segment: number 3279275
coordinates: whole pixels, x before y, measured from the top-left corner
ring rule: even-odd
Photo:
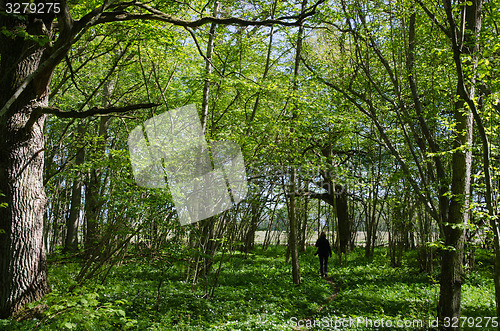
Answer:
[[[7,2],[5,5],[6,13],[11,14],[47,14],[51,13],[58,14],[61,10],[60,3],[55,2],[35,3],[15,3]]]
[[[445,317],[443,321],[443,325],[445,328],[452,327],[467,327],[476,328],[491,327],[495,328],[499,325],[496,317],[455,317],[449,318],[451,317]]]

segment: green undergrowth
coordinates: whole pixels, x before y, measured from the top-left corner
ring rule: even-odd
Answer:
[[[211,297],[206,298],[213,281],[212,276],[201,280],[195,285],[184,280],[184,265],[174,265],[167,267],[148,257],[131,257],[111,269],[104,283],[91,282],[68,292],[78,271],[80,260],[67,260],[48,265],[52,292],[39,302],[30,304],[28,309],[43,305],[48,307],[43,314],[18,322],[11,320],[0,320],[0,329],[7,330],[235,330],[281,330],[302,329],[322,330],[333,329],[396,329],[428,329],[435,318],[439,289],[437,273],[429,275],[418,271],[415,252],[405,253],[402,267],[392,268],[389,264],[385,249],[379,248],[372,259],[365,259],[361,249],[349,254],[347,265],[340,267],[336,258],[330,259],[330,271],[326,280],[319,277],[317,258],[312,247],[300,255],[302,284],[297,286],[292,283],[290,263],[285,263],[286,248],[272,247],[266,251],[259,249],[246,255],[239,252],[225,253],[218,282]],[[462,288],[462,316],[473,318],[494,316],[495,310],[492,276],[492,255],[488,252],[478,251],[475,270],[469,274]],[[219,267],[220,255],[214,263],[215,270]]]

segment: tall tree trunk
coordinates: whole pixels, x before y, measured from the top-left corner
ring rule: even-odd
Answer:
[[[321,233],[321,199],[318,199],[317,214],[317,220],[316,218],[317,224],[317,236],[319,239],[319,237]]]
[[[42,178],[44,159],[43,149],[44,145],[43,128],[44,116],[40,117],[30,129],[24,127],[32,111],[33,104],[25,104],[3,118],[0,124],[0,190],[5,196],[1,197],[1,201],[7,203],[7,208],[0,208],[0,284],[0,318],[6,318],[19,309],[22,305],[39,299],[49,291],[47,277],[46,250],[43,239],[43,218],[46,201]],[[46,103],[46,98],[38,103]]]
[[[443,3],[450,28],[450,36],[457,73],[457,89],[456,94],[460,97],[455,103],[454,111],[455,127],[455,139],[453,144],[451,198],[448,215],[448,224],[443,227],[446,247],[454,247],[443,251],[442,260],[442,269],[438,315],[441,319],[445,317],[460,317],[461,287],[463,272],[462,267],[465,233],[462,225],[467,225],[469,216],[469,201],[472,149],[467,147],[472,146],[472,132],[473,120],[471,109],[475,107],[469,100],[473,100],[475,94],[474,79],[468,81],[462,69],[463,64],[461,54],[464,53],[472,58],[471,66],[477,64],[478,50],[478,38],[481,25],[481,12],[482,0],[472,1],[470,6],[464,6],[462,11],[463,30],[459,30],[462,25],[458,26],[453,15],[451,1],[444,0]],[[465,150],[459,147],[466,146]]]
[[[22,305],[41,298],[49,291],[47,276],[46,249],[43,238],[43,216],[45,211],[46,199],[43,182],[44,152],[44,142],[43,130],[45,115],[33,115],[34,108],[48,106],[48,88],[52,71],[27,85],[23,93],[8,107],[7,102],[25,79],[36,70],[43,57],[44,49],[34,42],[20,37],[13,38],[0,34],[0,108],[7,110],[0,114],[0,194],[0,203],[7,203],[7,208],[0,208],[0,318],[6,318],[20,309]],[[1,15],[0,25],[6,26],[8,31],[13,31],[17,28],[26,29],[27,23],[30,33],[42,35],[43,24],[40,20],[25,22],[17,18]]]
[[[208,275],[212,268],[213,257],[211,255],[211,246],[215,223],[218,218],[216,215],[207,219],[199,221],[196,225],[198,231],[192,231],[189,236],[199,236],[199,238],[190,238],[190,242],[200,251],[193,266],[193,283],[197,282],[199,277]],[[210,87],[211,85],[210,77],[213,68],[212,61],[217,24],[213,23],[210,26],[205,59],[205,78],[202,96],[201,125],[203,133],[206,138],[209,112]],[[219,2],[215,1],[213,8],[213,16],[217,18],[219,9]],[[215,255],[215,250],[213,252]]]
[[[206,76],[204,84],[202,100],[202,114],[201,119],[202,129],[203,133],[206,133],[208,119],[209,109],[210,85],[210,76],[212,72],[212,60],[216,29],[218,24],[212,23],[210,27],[205,62],[205,74]],[[219,2],[215,1],[213,9],[213,16],[217,18],[219,6]]]
[[[296,173],[295,168],[292,167],[291,171],[289,192],[290,196],[289,207],[289,211],[288,209],[290,228],[288,238],[288,245],[289,251],[291,255],[292,261],[292,278],[294,284],[300,284],[301,280],[300,271],[300,267],[298,255],[298,244],[297,237],[298,227],[297,223],[296,200],[295,192],[296,182]]]
[[[276,219],[275,214],[276,216],[276,210],[278,206],[278,204],[274,204],[273,212],[269,215],[269,219],[268,224],[263,242],[262,247],[263,250],[267,250],[271,242],[273,232],[272,231],[273,226],[274,222]]]
[[[497,317],[500,318],[500,231],[497,214],[493,204],[493,195],[490,162],[490,146],[481,116],[474,100],[476,77],[472,74],[470,82],[467,82],[466,75],[464,71],[464,66],[475,71],[478,63],[480,47],[479,42],[479,37],[481,29],[481,24],[482,0],[476,0],[465,6],[462,15],[462,21],[465,22],[464,29],[460,31],[453,18],[449,1],[445,1],[445,6],[449,23],[450,23],[452,32],[450,36],[452,43],[458,81],[457,93],[467,105],[470,109],[477,127],[482,146],[483,169],[485,177],[486,191],[485,198],[490,222],[490,226],[494,235],[495,261],[494,283],[495,285],[495,296]],[[462,65],[462,53],[469,58]]]
[[[79,218],[82,193],[81,195],[82,183],[80,172],[78,170],[78,176],[74,180],[72,184],[72,191],[70,213],[66,221],[66,234],[64,251],[78,251],[78,222]],[[77,152],[75,161],[75,165],[78,166],[84,163],[85,153],[85,148],[78,143],[82,141],[85,129],[84,124],[80,123],[78,124],[77,135],[74,141],[77,141]]]
[[[463,273],[462,267],[464,243],[465,234],[463,225],[466,225],[468,221],[469,191],[471,171],[471,151],[468,147],[466,151],[458,148],[461,146],[472,143],[472,118],[470,111],[466,111],[461,107],[464,103],[458,102],[455,111],[455,116],[457,135],[454,144],[455,151],[452,158],[452,183],[451,192],[452,196],[449,208],[448,224],[444,226],[445,244],[445,248],[442,252],[442,265],[438,314],[441,319],[445,317],[460,317],[461,289]]]
[[[304,200],[304,207],[303,212],[304,210],[303,216],[302,223],[300,227],[301,231],[300,238],[300,252],[305,252],[307,247],[307,238],[308,226],[307,228],[308,222],[308,213],[309,197],[305,195]]]
[[[288,247],[292,260],[292,277],[294,284],[300,284],[301,280],[300,271],[300,267],[298,255],[298,245],[297,238],[298,230],[296,208],[296,185],[297,181],[296,174],[296,170],[294,166],[291,167],[290,182],[290,198],[288,214],[289,212],[289,225],[290,227],[288,239]],[[298,87],[298,82],[297,82],[299,71],[302,46],[302,42],[304,30],[303,24],[300,24],[298,33],[294,66],[293,84],[292,89],[293,91],[297,91]],[[292,111],[292,123],[291,134],[294,131],[293,124],[297,116],[296,111],[297,105],[294,103]],[[302,13],[306,10],[307,0],[303,0],[301,10]]]
[[[99,176],[96,170],[92,169],[89,173],[89,178],[86,183],[85,188],[85,230],[84,246],[87,253],[90,254],[92,250],[96,248],[96,245],[98,241],[98,218],[100,213],[99,192]]]
[[[262,209],[261,207],[261,203],[258,199],[251,202],[250,211],[250,218],[248,226],[244,234],[243,243],[244,244],[243,251],[246,253],[250,252],[254,248],[255,238],[255,234],[258,227],[259,222]]]
[[[347,195],[345,191],[345,187],[339,184],[336,184],[335,187],[336,210],[338,223],[339,241],[339,247],[341,253],[347,254],[352,233],[351,232],[351,223],[349,218],[348,207]]]
[[[102,176],[103,170],[95,167],[89,171],[87,179],[85,183],[85,221],[86,229],[84,241],[84,247],[88,255],[97,247],[99,232],[99,220],[102,204],[101,198],[102,192]],[[98,157],[105,157],[106,143],[108,136],[108,130],[111,117],[109,116],[101,116],[99,121],[97,146],[95,146],[95,155]],[[102,103],[105,108],[111,105],[111,98],[115,87],[114,82],[111,77],[108,77],[103,86],[102,97]]]
[[[97,246],[99,234],[99,222],[98,222],[101,212],[102,202],[100,198],[101,194],[102,169],[94,169],[96,168],[90,170],[85,185],[85,220],[86,230],[84,244],[87,254],[90,254]],[[105,155],[105,142],[107,139],[110,116],[101,116],[99,123],[99,128],[98,132],[99,140],[99,144],[96,148],[96,155]],[[107,93],[113,89],[112,85],[106,84],[105,91],[111,89]]]

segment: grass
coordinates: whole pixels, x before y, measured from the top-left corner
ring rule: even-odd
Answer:
[[[329,260],[330,272],[327,280],[319,278],[318,263],[312,247],[300,256],[301,263],[302,285],[292,284],[290,264],[285,263],[285,247],[273,247],[266,251],[257,249],[248,256],[235,251],[230,259],[225,255],[218,284],[212,298],[206,299],[207,285],[212,279],[203,280],[196,285],[184,281],[183,266],[174,266],[166,269],[147,258],[133,258],[112,269],[104,284],[89,284],[70,293],[66,292],[80,265],[76,261],[50,265],[49,274],[53,290],[44,300],[29,307],[42,303],[50,307],[43,316],[20,322],[9,320],[0,320],[0,329],[13,330],[51,330],[55,329],[84,330],[288,330],[302,326],[315,330],[333,329],[337,327],[354,330],[371,329],[391,329],[402,324],[404,330],[424,328],[428,325],[410,324],[420,320],[427,323],[435,318],[439,289],[436,276],[417,272],[415,253],[411,252],[405,254],[403,266],[399,268],[390,268],[384,249],[377,249],[373,259],[365,259],[361,249],[349,254],[347,266],[339,267],[336,259]],[[466,280],[462,289],[462,316],[477,318],[495,315],[494,290],[491,265],[492,257],[486,252],[478,252],[477,267]]]

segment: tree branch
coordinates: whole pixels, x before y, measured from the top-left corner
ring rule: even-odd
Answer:
[[[53,70],[58,63],[66,56],[71,46],[79,40],[90,26],[94,25],[99,18],[102,12],[110,5],[112,1],[110,1],[85,16],[75,24],[72,25],[72,32],[67,35],[61,35],[54,44],[49,56],[37,67],[37,69],[27,76],[17,89],[0,110],[0,117],[4,116],[14,103],[28,87],[31,82],[34,81],[44,73]],[[64,15],[68,15],[67,9],[64,7]],[[33,116],[28,122],[28,124],[32,125]],[[69,18],[65,16],[64,21],[68,22]]]
[[[114,6],[116,10],[109,12],[103,12],[95,24],[99,24],[118,21],[141,20],[155,20],[164,22],[179,26],[185,27],[196,28],[206,24],[211,23],[226,25],[255,26],[270,26],[276,24],[286,26],[297,26],[302,24],[303,20],[315,14],[317,7],[326,0],[319,0],[305,11],[301,14],[281,17],[276,19],[256,20],[250,20],[236,17],[222,18],[208,16],[192,21],[185,20],[172,16],[143,3],[136,1],[132,1],[125,3],[120,3]],[[129,7],[134,7],[146,10],[149,13],[131,13],[124,10]],[[290,22],[289,20],[295,20]]]
[[[52,47],[50,54],[38,67],[35,71],[28,75],[0,110],[0,117],[4,116],[14,103],[27,88],[29,84],[36,80],[42,73],[51,71],[60,61],[64,59],[71,46],[79,40],[91,26],[104,23],[121,21],[138,20],[155,20],[164,22],[179,26],[195,28],[208,23],[227,25],[254,26],[270,26],[274,24],[286,26],[298,26],[302,24],[303,20],[315,14],[318,6],[327,0],[319,0],[305,11],[297,15],[281,17],[277,19],[268,19],[260,21],[232,17],[228,18],[220,18],[209,16],[192,21],[183,20],[164,13],[152,7],[137,1],[123,2],[115,4],[116,0],[106,0],[104,4],[96,8],[77,21],[73,21],[66,2],[63,3],[63,11],[58,18],[62,21],[58,23],[61,34]],[[145,10],[150,13],[129,13],[124,10],[130,7],[135,7]],[[113,7],[113,11],[105,11]],[[290,22],[286,20],[296,20]],[[61,114],[65,112],[55,112]]]
[[[421,0],[414,0],[417,2],[427,15],[438,28],[446,35],[450,38],[451,38],[451,33],[450,31],[446,29],[446,27],[437,20],[436,15],[431,12],[425,5]]]
[[[390,152],[400,165],[404,173],[406,174],[409,181],[417,196],[424,205],[430,214],[435,220],[439,221],[439,215],[431,199],[423,195],[419,187],[418,183],[413,176],[408,165],[399,152],[386,132],[375,111],[375,107],[371,101],[350,88],[346,90],[332,82],[326,80],[316,71],[302,58],[301,59],[305,66],[313,75],[317,79],[324,84],[330,87],[341,94],[355,107],[362,113],[371,119],[382,139],[383,145]],[[360,101],[367,105],[369,109],[366,109]]]
[[[64,111],[58,108],[50,107],[44,107],[36,108],[33,110],[39,114],[49,114],[54,115],[61,118],[83,118],[98,115],[102,115],[114,113],[119,113],[128,112],[133,110],[153,108],[158,106],[161,104],[149,103],[143,104],[136,104],[127,106],[119,107],[107,107],[109,108],[94,107],[86,111],[81,112],[75,111]]]

